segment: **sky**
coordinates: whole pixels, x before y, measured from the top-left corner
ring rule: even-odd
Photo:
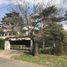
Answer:
[[[24,0],[0,0],[0,21],[2,17],[6,15],[5,14],[9,12],[16,7],[14,6],[18,4],[17,1],[21,4],[23,4],[23,2]],[[31,4],[36,3],[34,4],[40,3],[44,3],[45,5],[49,2],[51,3],[49,4],[54,4],[55,5],[59,8],[65,8],[63,10],[67,9],[67,0],[33,0],[35,1],[31,0],[25,0],[27,1]],[[67,25],[65,24],[63,24],[65,30],[67,30]],[[22,2],[21,3],[21,1],[22,1]],[[62,14],[62,13],[61,12],[61,14]]]
[[[0,0],[0,18],[2,18],[5,13],[10,11],[10,10],[16,6],[13,5],[17,5],[17,1],[19,1],[20,3],[20,4],[24,4],[23,3],[23,0],[6,0]],[[52,4],[53,4],[57,6],[58,7],[63,7],[63,8],[67,7],[67,0],[25,0],[27,1],[31,3],[31,4],[34,3],[41,3],[41,2],[45,4],[46,5],[49,1],[51,5]],[[22,2],[20,2],[21,1],[22,1]]]

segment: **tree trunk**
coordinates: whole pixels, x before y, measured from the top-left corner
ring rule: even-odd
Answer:
[[[38,56],[38,42],[35,42],[33,46],[33,54],[34,56]]]
[[[56,43],[54,41],[53,48],[53,53],[55,56],[56,52]]]
[[[42,48],[44,49],[45,45],[45,42],[43,38],[43,44]]]

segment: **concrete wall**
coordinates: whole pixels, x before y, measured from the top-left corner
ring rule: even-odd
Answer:
[[[9,40],[5,40],[4,50],[5,49],[6,50],[10,50],[10,41]]]

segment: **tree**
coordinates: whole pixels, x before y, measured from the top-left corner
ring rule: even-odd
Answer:
[[[39,35],[38,33],[38,36],[35,37],[42,37],[42,40],[43,40],[43,46],[44,46],[45,42],[44,42],[46,39],[48,40],[48,39],[51,40],[53,42],[53,46],[58,45],[56,43],[57,40],[59,44],[59,41],[62,42],[63,39],[63,33],[61,32],[61,30],[58,30],[62,28],[61,25],[59,25],[60,23],[57,23],[63,20],[63,17],[58,16],[57,12],[58,12],[57,8],[53,5],[52,6],[48,6],[48,7],[42,10],[42,12],[39,13],[38,15],[36,15],[33,17],[34,18],[34,20],[37,20],[34,22],[34,27],[36,27],[37,25],[43,24],[43,27],[41,27],[41,30],[40,30],[41,32],[40,33],[43,33]],[[43,29],[45,29],[46,32],[46,34],[42,32],[44,32]],[[53,35],[51,36],[51,34]],[[51,27],[51,26],[53,26]],[[56,27],[58,27],[56,28]],[[51,33],[51,32],[53,32]],[[44,35],[46,35],[44,36]],[[47,38],[45,39],[45,38]],[[40,23],[40,24],[39,23]],[[56,33],[55,33],[56,32]],[[47,33],[48,33],[48,34]],[[59,38],[58,38],[59,37]],[[39,38],[40,39],[40,38]],[[53,41],[52,40],[53,40]],[[35,45],[34,46],[35,46]]]
[[[9,26],[10,31],[13,33],[13,32],[17,32],[17,34],[21,34],[23,25],[23,21],[21,15],[20,17],[19,13],[13,12],[9,13],[8,12],[4,18],[2,18],[2,20],[3,24],[7,26]]]
[[[3,34],[3,30],[0,26],[0,36],[4,35]]]
[[[58,24],[53,22],[53,23],[50,24],[45,27],[44,27],[43,31],[44,29],[44,36],[46,41],[46,37],[48,41],[49,39],[48,43],[50,40],[52,43],[52,47],[57,47],[58,46],[58,42],[59,43],[63,43],[64,37],[62,25]],[[60,45],[61,45],[62,44],[60,44]]]
[[[41,37],[39,36],[39,30],[37,34],[35,33],[35,29],[36,27],[40,26],[42,29],[41,30],[47,25],[50,23],[52,23],[53,21],[57,22],[58,21],[62,19],[61,17],[57,17],[56,13],[57,14],[57,10],[55,6],[48,6],[48,7],[46,7],[43,9],[40,8],[40,6],[34,7],[34,9],[33,9],[33,13],[35,13],[33,15],[37,13],[38,14],[37,16],[35,15],[33,18],[35,18],[33,19],[34,21],[31,21],[31,26],[32,26],[32,28],[31,27],[30,34],[29,34],[31,37],[34,43],[36,43],[36,44],[33,45],[34,46],[34,50],[33,53],[34,55],[37,55],[39,53],[37,51],[38,46],[37,46],[37,42],[39,42],[39,40],[38,39]],[[20,9],[22,15],[24,14],[25,20],[26,20],[27,26],[29,31],[29,18],[31,14],[28,14],[28,10],[29,10],[29,3],[24,2],[25,5],[24,10],[21,5],[19,5],[19,2],[17,1],[18,4],[19,6],[19,9]],[[43,28],[41,26],[40,24],[43,24]],[[36,9],[39,9],[39,10]],[[39,11],[40,10],[40,12]],[[28,5],[27,4],[28,4]],[[39,5],[39,4],[38,5]],[[21,7],[20,7],[21,6]],[[43,31],[42,32],[43,32]],[[38,35],[37,35],[38,34]]]
[[[29,2],[25,1],[22,1],[23,5],[20,5],[19,1],[15,1],[18,3],[18,6],[23,17],[24,17],[26,25],[25,23],[25,25],[28,29],[29,34],[28,34],[32,39],[34,43],[33,46],[34,50],[33,48],[33,55],[38,55],[38,54],[37,50],[38,52],[37,47],[38,49],[37,45],[34,44],[37,44],[36,39],[37,39],[35,33],[36,30],[34,29],[38,26],[34,26],[32,18],[32,14],[33,15],[37,13],[42,10],[42,8],[40,4],[39,3],[37,4],[32,4],[32,9],[30,9],[29,4],[30,6]],[[32,1],[34,2],[36,0]],[[31,11],[32,11],[32,12],[31,13]],[[29,28],[30,27],[32,28]],[[35,46],[34,47],[34,45],[35,45]]]
[[[41,36],[42,36],[42,33],[40,37],[39,32],[38,35],[37,34],[33,34],[33,33],[35,30],[33,29],[38,26],[38,23],[41,23],[43,20],[47,19],[48,15],[50,16],[52,12],[50,13],[50,11],[46,11],[46,10],[53,10],[53,9],[51,9],[51,7],[48,8],[45,8],[45,11],[43,11],[47,13],[48,12],[48,14],[47,15],[45,15],[46,17],[43,18],[43,14],[42,13],[39,13],[39,15],[36,15],[32,17],[35,21],[33,22],[34,24],[33,25],[34,27],[31,32],[32,32],[32,35],[31,36],[35,36],[33,37],[34,42],[37,42],[35,43],[34,47],[37,47],[33,49],[33,53],[36,55],[38,54],[37,49],[38,48],[38,42]],[[40,19],[40,18],[42,18]],[[55,10],[55,9],[54,9]],[[41,16],[42,16],[42,17]],[[39,19],[38,18],[39,18]],[[48,18],[49,19],[49,18]],[[43,31],[42,31],[43,32]],[[35,51],[36,50],[36,51]]]
[[[48,40],[50,40],[48,42],[51,40],[53,44],[53,47],[56,47],[57,45],[57,49],[59,47],[58,43],[63,42],[64,36],[62,30],[62,25],[59,24],[61,23],[57,23],[63,20],[64,18],[63,17],[59,17],[57,14],[58,11],[57,10],[55,6],[50,6],[46,8],[40,13],[39,12],[39,16],[35,16],[34,18],[38,19],[39,17],[39,20],[35,23],[40,23],[38,22],[43,23],[43,28],[42,26],[41,32],[43,32],[42,38],[43,36],[43,41]],[[57,44],[56,45],[56,43],[57,43]]]

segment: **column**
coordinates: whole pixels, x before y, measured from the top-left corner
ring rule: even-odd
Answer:
[[[33,42],[34,41],[30,40],[30,43],[31,53],[33,49]]]
[[[10,50],[10,41],[9,40],[5,40],[5,44],[4,49],[6,50]]]

